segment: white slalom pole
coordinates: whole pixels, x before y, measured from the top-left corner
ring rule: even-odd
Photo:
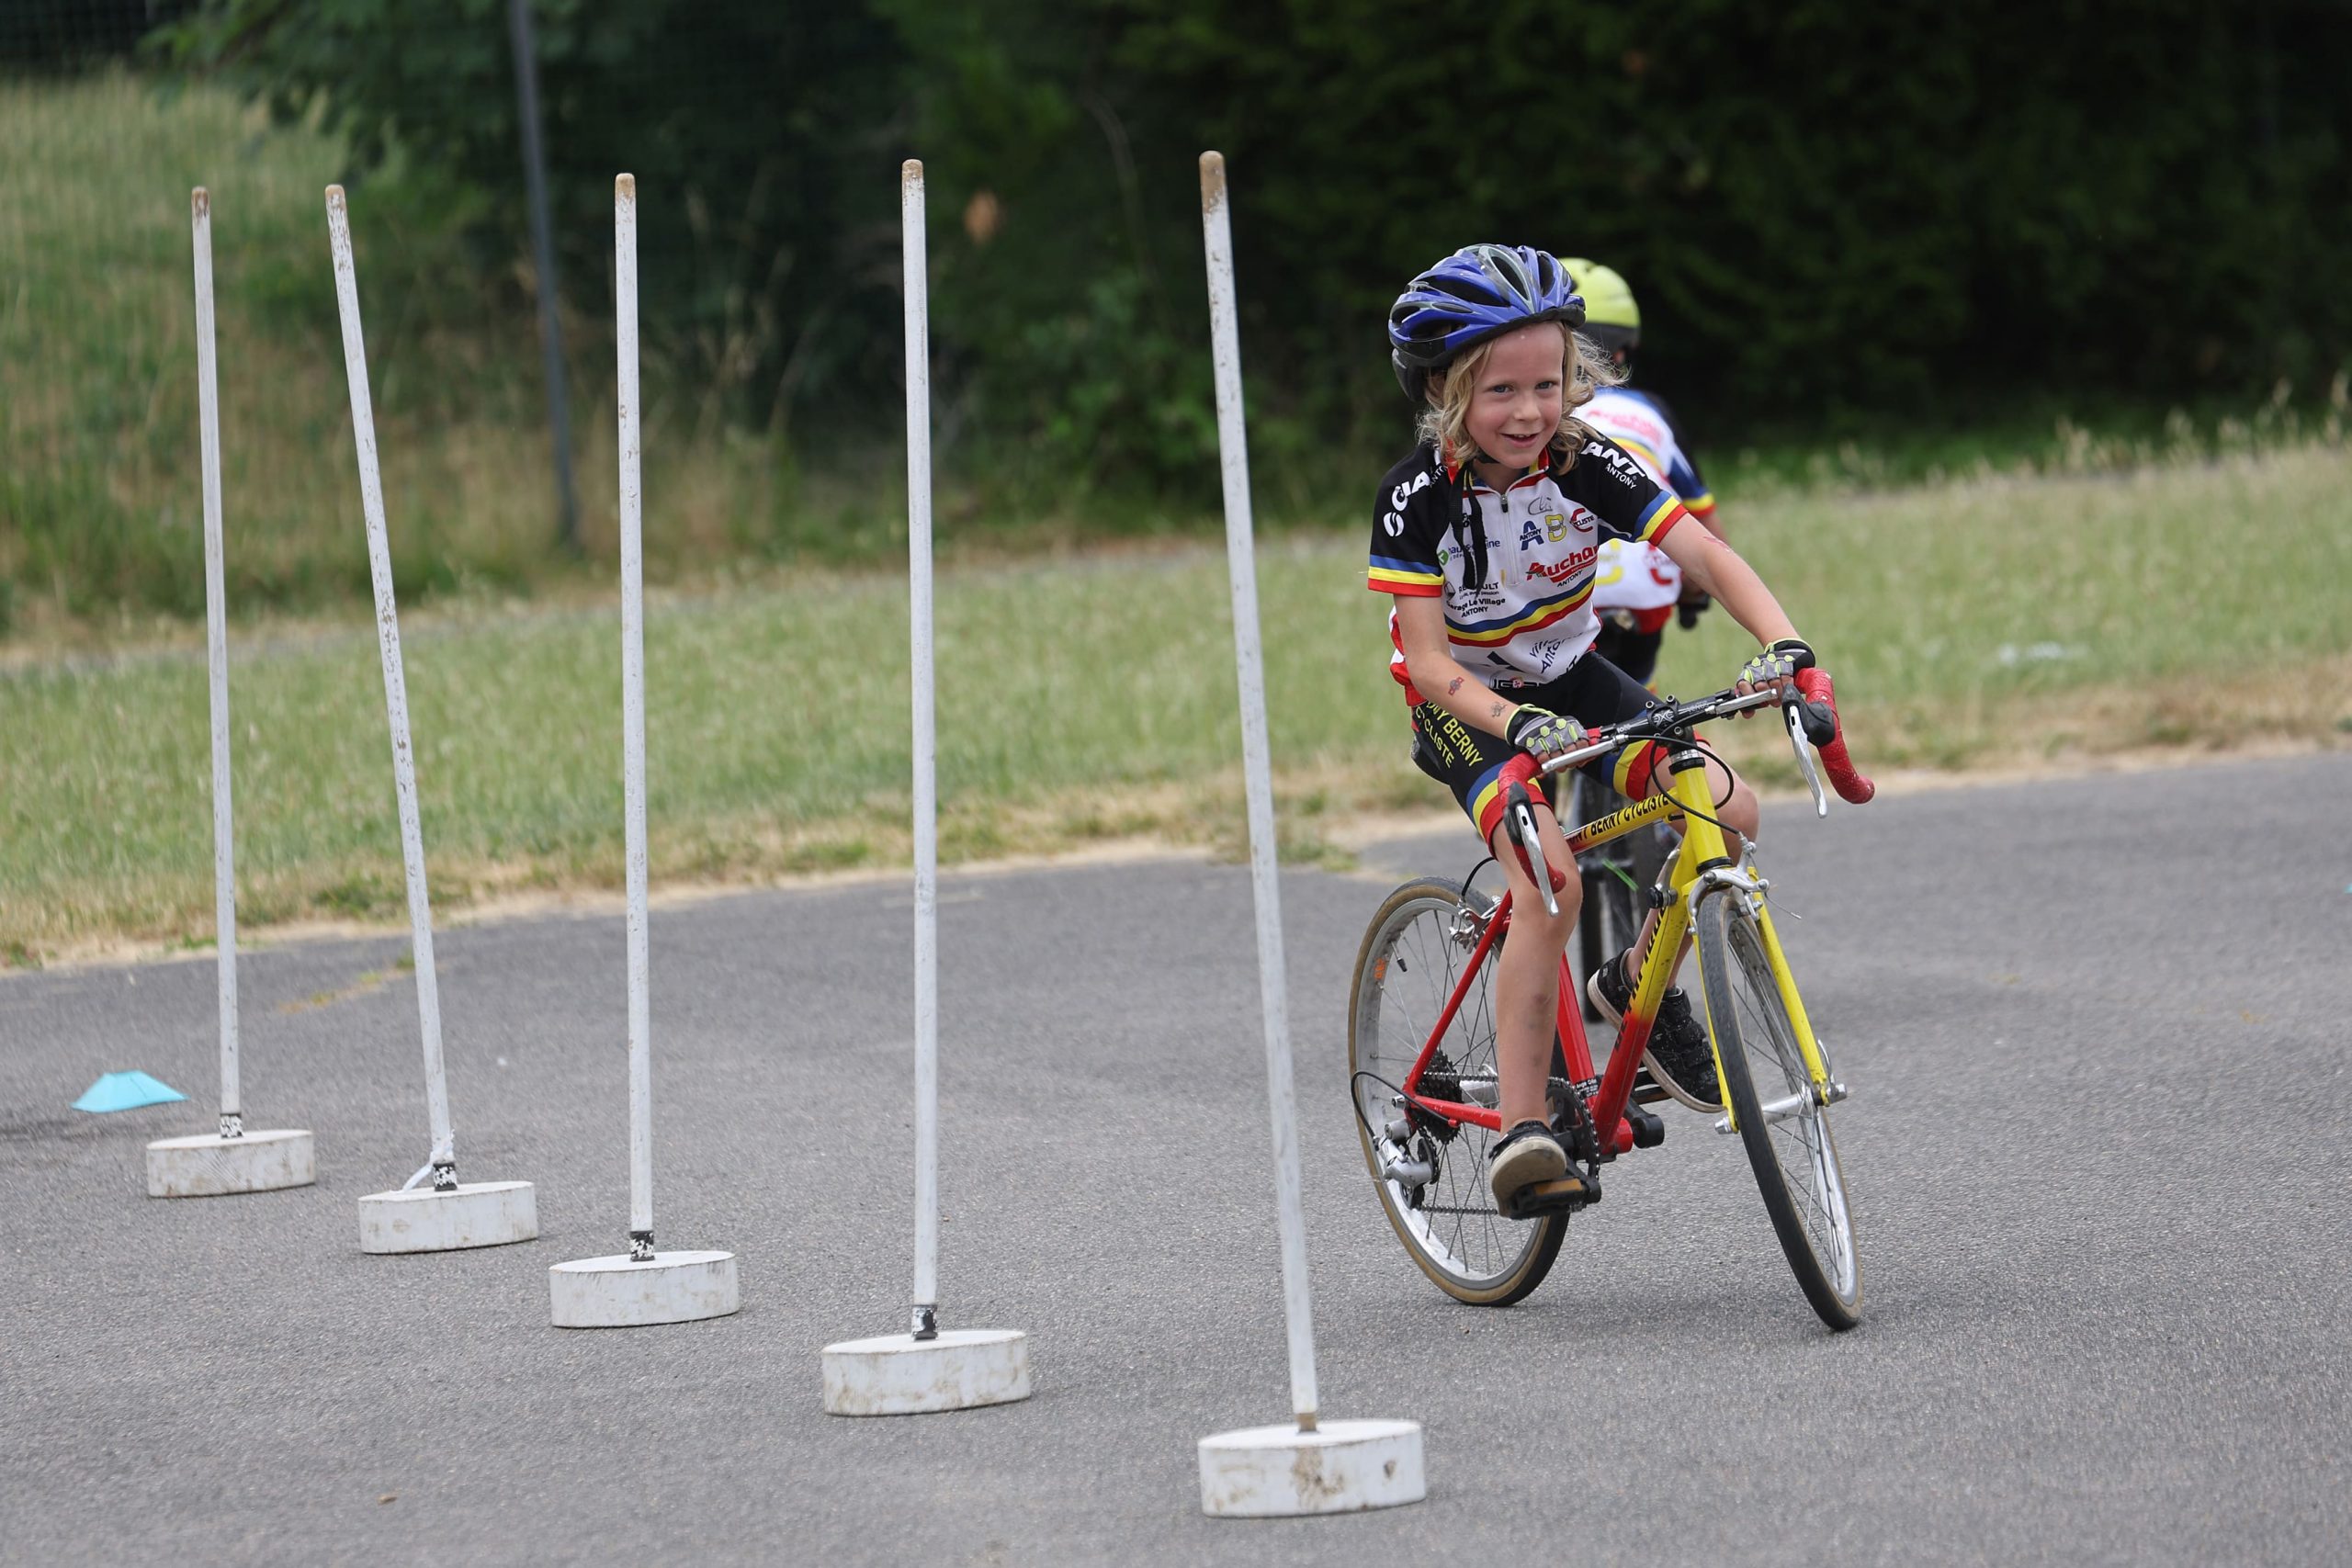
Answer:
[[[307,1131],[279,1129],[245,1135],[241,1094],[231,752],[220,453],[209,193],[199,186],[191,195],[209,697],[220,1087],[217,1134],[151,1142],[147,1154],[150,1195],[169,1197],[264,1190],[311,1184],[315,1171],[311,1134]]]
[[[737,1258],[727,1251],[656,1251],[652,1218],[651,1100],[642,554],[641,406],[638,321],[637,191],[633,175],[623,173],[615,181],[615,262],[626,883],[630,1213],[628,1253],[560,1263],[549,1269],[552,1323],[559,1327],[611,1327],[690,1321],[732,1314],[741,1308]]]
[[[225,1139],[242,1136],[231,753],[222,525],[221,463],[218,419],[217,364],[209,192],[200,186],[192,193],[196,308],[212,776],[220,1071],[220,1136]]]
[[[405,686],[377,446],[345,191],[338,186],[327,187],[326,203],[387,706],[422,1033],[431,1142],[429,1158],[435,1189],[447,1190],[457,1185],[454,1135],[448,1110],[425,863],[422,847]]]
[[[910,650],[912,671],[913,819],[915,874],[915,1256],[910,1333],[833,1343],[821,1355],[824,1409],[846,1416],[914,1414],[1012,1402],[1029,1397],[1031,1385],[1025,1335],[1014,1329],[944,1330],[938,1327],[937,897],[933,547],[924,179],[921,161],[909,159],[901,166],[902,260],[905,302]]]
[[[1245,1429],[1203,1439],[1199,1450],[1203,1506],[1210,1514],[1283,1515],[1347,1511],[1419,1500],[1423,1494],[1419,1427],[1413,1422],[1322,1422],[1318,1412],[1292,1049],[1289,1035],[1270,756],[1264,692],[1228,201],[1223,157],[1213,151],[1201,156],[1201,189],[1227,548],[1288,1354],[1295,1426]]]
[[[1229,579],[1237,660],[1248,819],[1279,1221],[1280,1247],[1294,1409],[1300,1431],[1314,1431],[1317,1419],[1317,1398],[1284,966],[1253,539],[1228,208],[1221,157],[1211,153],[1203,158],[1203,194]]]
[[[937,898],[933,603],[927,315],[927,257],[923,169],[919,160],[907,160],[901,170],[902,255],[905,303],[905,353],[913,775],[915,1069],[915,1201],[912,1333],[917,1339],[933,1339],[937,1334]]]
[[[411,1185],[431,1173],[431,1190],[369,1195],[362,1199],[362,1248],[373,1252],[443,1250],[529,1239],[537,1235],[535,1198],[527,1182],[459,1184],[448,1105],[430,909],[417,802],[406,693],[376,438],[345,191],[330,185],[325,198],[387,707],[418,1000],[431,1145],[427,1165],[411,1179]],[[402,1197],[444,1199],[442,1210],[390,1214],[390,1201]]]
[[[641,419],[639,368],[636,194],[633,176],[623,173],[616,181],[616,271],[624,761],[628,1015],[629,1073],[630,1237],[632,1256],[646,1261],[653,1256],[647,829],[646,813],[642,554]]]

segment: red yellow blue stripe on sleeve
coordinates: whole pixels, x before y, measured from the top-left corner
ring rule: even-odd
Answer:
[[[1636,529],[1636,536],[1640,541],[1655,545],[1661,541],[1668,532],[1688,513],[1682,502],[1670,491],[1661,491],[1653,499],[1639,519]]]
[[[1437,596],[1442,592],[1443,575],[1421,563],[1375,557],[1371,559],[1367,574],[1367,588],[1371,591],[1408,596]]]

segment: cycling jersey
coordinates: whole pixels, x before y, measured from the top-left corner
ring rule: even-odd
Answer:
[[[1629,452],[1662,487],[1673,490],[1691,514],[1703,520],[1714,510],[1715,502],[1701,476],[1694,459],[1684,449],[1677,422],[1661,400],[1626,386],[1599,388],[1590,400],[1577,408],[1575,416]]]
[[[1704,521],[1716,505],[1694,462],[1684,450],[1673,415],[1659,400],[1624,387],[1603,388],[1577,411],[1577,417],[1627,451],[1657,484],[1676,493],[1690,513]],[[1680,570],[1662,552],[1635,543],[1604,545],[1599,565],[1594,606],[1599,614],[1619,609],[1631,612],[1642,631],[1660,629],[1682,592]]]
[[[1590,647],[1599,626],[1590,604],[1600,542],[1605,535],[1655,544],[1686,515],[1684,504],[1615,442],[1596,435],[1582,442],[1573,463],[1534,467],[1498,491],[1421,446],[1387,473],[1375,502],[1367,587],[1397,597],[1442,597],[1449,638],[1460,661],[1498,688],[1557,680]],[[1410,683],[1393,608],[1391,671],[1414,705],[1423,700]]]

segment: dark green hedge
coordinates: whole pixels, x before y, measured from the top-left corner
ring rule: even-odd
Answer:
[[[673,0],[627,7],[545,0],[536,8],[569,286],[601,310],[612,172],[634,169],[646,194],[647,295],[681,363],[706,365],[745,421],[817,431],[888,402],[897,377],[896,160],[920,153],[930,165],[944,434],[1037,474],[1201,487],[1211,446],[1193,155],[1216,145],[1232,165],[1253,397],[1264,412],[1262,468],[1402,429],[1380,334],[1383,308],[1409,273],[1461,243],[1489,237],[1595,255],[1629,275],[1651,321],[1645,370],[1723,434],[1863,409],[1942,421],[2016,400],[2122,397],[2171,404],[2288,381],[2316,390],[2352,354],[2352,198],[2346,150],[2352,10],[2315,2],[1959,5],[1905,0],[1496,1],[1478,6],[1387,0]],[[176,38],[190,67],[235,70],[289,114],[321,100],[369,159],[396,142],[498,194],[502,246],[518,245],[522,208],[503,0],[229,0]]]

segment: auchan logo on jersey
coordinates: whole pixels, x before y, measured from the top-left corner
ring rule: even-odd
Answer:
[[[1530,582],[1541,579],[1560,586],[1594,563],[1598,554],[1598,547],[1586,547],[1571,552],[1560,561],[1549,564],[1538,562],[1529,565],[1527,576]]]

